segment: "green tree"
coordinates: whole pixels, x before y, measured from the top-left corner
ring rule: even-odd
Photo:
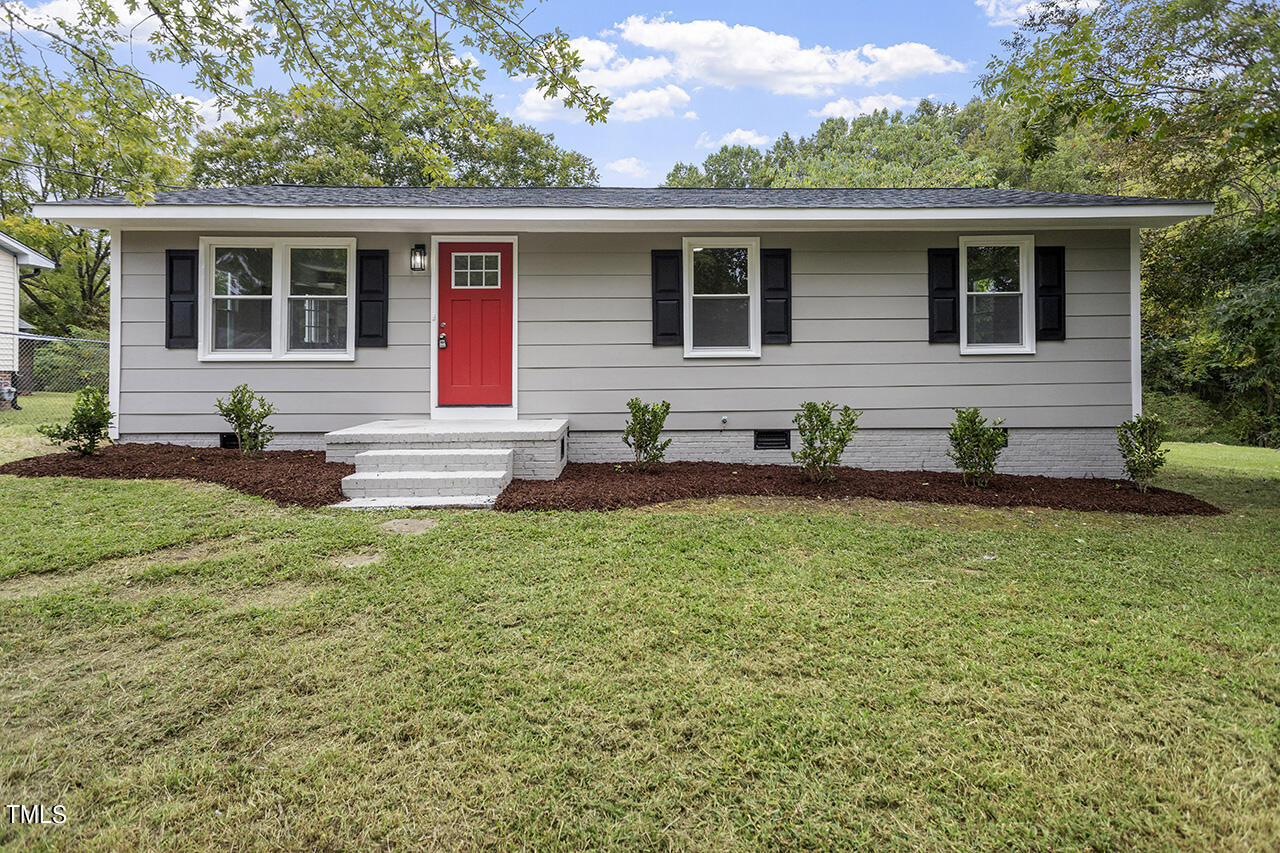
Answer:
[[[467,108],[473,120],[489,129],[485,135],[449,133],[449,105],[424,101],[409,104],[397,122],[412,138],[426,140],[428,149],[441,156],[422,157],[422,148],[405,148],[365,131],[363,115],[356,107],[338,100],[315,102],[307,109],[280,108],[248,120],[231,121],[198,134],[192,157],[192,181],[200,185],[291,184],[349,185],[417,185],[439,183],[487,186],[510,185],[576,186],[596,184],[599,176],[588,157],[556,146],[552,137],[498,115],[486,98],[466,98]]]
[[[983,154],[963,147],[963,127],[957,122],[960,112],[954,105],[938,105],[924,100],[913,113],[879,111],[852,119],[836,118],[826,119],[811,136],[795,139],[785,134],[764,152],[744,146],[726,146],[706,158],[701,166],[678,162],[667,177],[666,186],[904,187],[921,186],[991,186],[996,176]]]
[[[180,130],[153,125],[148,132],[164,142],[156,149],[120,151],[101,122],[98,107],[80,81],[60,81],[46,90],[35,92],[0,84],[0,228],[55,260],[57,267],[21,277],[22,317],[47,334],[66,334],[74,327],[97,334],[107,330],[110,237],[104,233],[35,219],[27,215],[33,203],[126,192],[141,174],[149,184],[177,183],[183,176],[184,164],[180,154],[184,145]]]
[[[768,187],[776,184],[775,163],[768,161],[758,148],[741,145],[725,145],[705,158],[701,165],[678,162],[674,165],[664,182],[664,186],[694,188],[707,187],[747,188],[752,187]]]
[[[984,90],[1017,109],[1019,145],[1033,162],[1055,149],[1063,129],[1087,123],[1125,145],[1130,169],[1165,194],[1214,198],[1228,210],[1275,214],[1280,146],[1280,5],[1250,0],[1112,0],[1099,4],[1081,4],[1068,0],[1047,0],[1031,5],[1029,15],[1005,45],[1007,53],[992,60],[982,81]]]
[[[509,75],[529,78],[540,91],[584,112],[590,122],[604,119],[610,102],[575,77],[582,61],[560,29],[539,33],[528,30],[524,0],[331,0],[290,0],[242,3],[236,0],[91,0],[33,8],[18,0],[0,0],[0,10],[12,36],[0,43],[0,79],[38,99],[74,80],[97,123],[91,132],[70,118],[63,123],[70,147],[101,143],[120,160],[116,175],[128,177],[128,190],[143,197],[158,185],[145,160],[150,151],[168,152],[172,136],[184,137],[195,129],[196,111],[192,101],[159,82],[155,69],[180,65],[191,88],[212,98],[219,108],[243,119],[272,114],[282,106],[306,109],[335,99],[355,109],[366,133],[384,140],[388,148],[441,164],[431,171],[447,174],[446,157],[433,146],[433,138],[415,135],[400,124],[411,104],[424,101],[450,107],[442,133],[485,136],[486,128],[472,119],[465,98],[478,93],[485,71],[470,54],[487,56]],[[304,90],[283,95],[271,86],[263,67],[311,84]],[[67,168],[55,161],[41,167]]]

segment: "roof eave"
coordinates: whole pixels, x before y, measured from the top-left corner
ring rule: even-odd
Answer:
[[[15,257],[19,265],[42,269],[53,269],[56,265],[54,261],[34,249],[6,234],[0,232],[0,248]]]
[[[1037,206],[906,208],[750,208],[440,207],[360,207],[203,205],[36,205],[33,215],[85,228],[147,230],[233,229],[244,227],[296,230],[296,226],[353,231],[451,231],[456,233],[475,229],[528,231],[647,232],[706,228],[800,230],[828,230],[903,228],[1076,227],[1162,227],[1212,213],[1211,203],[1157,203],[1134,205]]]

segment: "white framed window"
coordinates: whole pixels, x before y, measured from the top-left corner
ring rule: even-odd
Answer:
[[[459,252],[453,254],[452,287],[458,289],[500,288],[501,257],[499,253],[482,252],[478,253],[465,253]]]
[[[1035,338],[1033,288],[1034,238],[1029,235],[961,237],[959,243],[959,275],[962,300],[960,311],[960,350],[962,354],[1027,354],[1035,352]]]
[[[355,238],[299,238],[203,237],[200,241],[200,360],[354,360],[355,290]]]
[[[758,357],[760,353],[760,245],[758,237],[688,237],[683,239],[684,286],[683,291],[684,357]]]

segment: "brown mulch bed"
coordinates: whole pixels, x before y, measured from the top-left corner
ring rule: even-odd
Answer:
[[[270,499],[281,505],[324,506],[344,500],[341,479],[355,470],[353,465],[326,462],[323,451],[266,451],[255,457],[243,457],[239,451],[216,448],[196,448],[178,445],[130,443],[105,447],[95,457],[82,457],[67,451],[14,461],[0,466],[0,473],[25,477],[48,477],[65,476],[99,479],[191,479],[219,484],[241,492]]]
[[[960,474],[922,471],[887,471],[838,468],[835,481],[816,485],[808,481],[796,467],[777,465],[737,465],[709,462],[671,462],[651,472],[634,472],[606,463],[569,463],[559,479],[551,481],[515,480],[499,497],[495,508],[504,511],[535,510],[610,510],[679,500],[728,496],[759,496],[831,499],[864,498],[1002,507],[1039,507],[1070,510],[1122,512],[1152,515],[1215,515],[1223,512],[1209,503],[1179,492],[1154,488],[1144,495],[1126,480],[998,475],[987,489],[964,486]]]

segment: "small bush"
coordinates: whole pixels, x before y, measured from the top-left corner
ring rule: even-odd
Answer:
[[[87,387],[78,392],[67,425],[43,425],[38,427],[38,432],[48,437],[54,445],[65,445],[82,456],[93,455],[107,438],[110,426],[114,418],[110,410],[106,394],[99,387]]]
[[[274,436],[274,428],[267,424],[267,418],[275,412],[273,405],[260,395],[256,395],[247,384],[242,384],[233,389],[228,400],[217,399],[216,404],[217,410],[230,425],[237,436],[240,449],[243,455],[253,455],[265,449]]]
[[[1165,432],[1165,425],[1162,419],[1156,415],[1149,414],[1138,416],[1121,424],[1117,429],[1118,447],[1124,459],[1125,471],[1141,492],[1146,492],[1157,471],[1164,465],[1168,451],[1161,449]]]
[[[640,469],[662,462],[671,439],[660,440],[665,421],[670,411],[670,403],[666,401],[659,403],[644,403],[636,397],[629,400],[627,404],[631,416],[626,423],[623,437],[624,443],[634,451],[636,468]]]
[[[997,419],[989,425],[977,407],[961,409],[955,409],[956,417],[949,432],[951,449],[947,454],[961,471],[965,484],[986,487],[994,473],[999,454],[1008,445],[1008,434],[1001,426],[1005,419]]]
[[[800,449],[792,452],[793,459],[813,482],[835,479],[829,470],[838,464],[843,453],[857,431],[857,421],[862,413],[847,406],[841,406],[838,420],[832,419],[837,407],[833,402],[828,401],[823,403],[804,402],[793,420],[799,433],[801,444]]]

